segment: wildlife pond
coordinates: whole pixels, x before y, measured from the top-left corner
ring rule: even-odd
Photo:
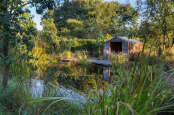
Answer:
[[[110,77],[110,67],[103,66],[91,64],[89,65],[78,65],[74,63],[70,62],[60,62],[62,63],[55,64],[46,68],[43,72],[39,71],[40,73],[36,76],[31,79],[31,82],[32,84],[30,89],[33,96],[34,97],[43,97],[46,92],[55,92],[62,93],[60,94],[67,97],[84,98],[79,94],[81,93],[85,94],[89,94],[91,90],[93,90],[97,85],[97,90],[100,91],[109,84],[112,80]],[[94,85],[95,83],[96,85],[96,86]]]

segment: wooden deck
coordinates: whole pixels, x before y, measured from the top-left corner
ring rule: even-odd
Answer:
[[[90,62],[94,64],[107,66],[111,66],[111,64],[110,60],[99,60],[95,58],[91,58],[86,61]],[[76,62],[78,60],[74,58],[72,59],[63,59],[62,62]]]

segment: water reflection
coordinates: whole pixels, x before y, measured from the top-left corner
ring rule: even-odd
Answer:
[[[45,85],[44,87],[43,82],[45,81],[41,80],[32,79],[31,82],[32,84],[30,89],[31,95],[31,96],[35,98],[38,97],[36,98],[42,97],[44,92],[44,89]]]
[[[68,62],[61,62],[63,63],[59,63],[56,65],[48,67],[47,70],[42,73],[41,81],[42,80],[43,80],[43,84],[46,85],[49,83],[62,86],[66,88],[70,86],[82,92],[88,93],[92,88],[93,90],[93,85],[94,81],[96,82],[98,90],[103,89],[111,80],[109,76],[110,76],[110,71],[109,67],[105,67],[101,66],[93,65],[84,66],[80,65],[75,65],[74,63]]]
[[[109,82],[110,70],[110,68],[108,67],[103,67],[103,76],[104,80]]]

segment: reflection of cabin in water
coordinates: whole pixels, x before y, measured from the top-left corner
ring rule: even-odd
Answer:
[[[111,53],[115,53],[122,52],[127,56],[130,54],[134,53],[135,52],[139,52],[141,51],[143,47],[143,43],[137,40],[133,39],[129,39],[125,37],[121,37],[117,36],[116,37],[108,41],[104,42],[103,54],[104,60],[106,60],[110,58]]]

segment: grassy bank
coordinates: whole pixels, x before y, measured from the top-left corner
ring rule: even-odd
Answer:
[[[151,68],[149,68],[150,57],[148,58],[142,58],[140,63],[136,62],[131,63],[127,61],[126,62],[123,56],[121,62],[116,59],[122,56],[117,56],[119,57],[112,58],[113,70],[114,75],[111,77],[116,79],[116,81],[111,84],[105,89],[104,88],[102,92],[97,92],[97,85],[93,85],[95,86],[94,90],[90,93],[91,95],[87,97],[88,102],[85,106],[85,113],[88,114],[95,114],[104,115],[102,114],[114,115],[112,114],[120,115],[135,114],[140,115],[144,114],[148,115],[161,114],[159,113],[169,114],[173,114],[174,112],[174,106],[173,87],[169,86],[167,82],[172,75],[173,73],[164,81],[162,76],[167,72],[164,71],[165,67],[165,63],[162,62],[158,64],[152,64]],[[90,100],[96,100],[91,102]]]
[[[79,105],[74,104],[70,101],[60,101],[52,105],[50,104],[55,101],[45,101],[37,103],[27,103],[25,102],[32,98],[36,98],[35,96],[33,97],[31,89],[31,86],[35,84],[28,84],[24,82],[18,82],[13,79],[10,81],[10,85],[6,88],[0,87],[1,94],[0,95],[0,114],[3,115],[14,114],[18,114],[37,115],[41,115],[45,114],[49,115],[54,114],[63,114],[72,115],[72,114],[76,115],[81,113],[81,110]],[[48,86],[43,89],[43,93],[42,96],[45,97],[60,97],[62,96],[59,91],[54,88],[50,86]],[[49,104],[50,106],[51,107],[47,108]]]
[[[86,114],[110,115],[117,114],[115,115],[139,114],[145,114],[149,115],[160,114],[173,114],[174,109],[174,99],[173,94],[174,88],[168,84],[169,77],[172,77],[173,72],[171,69],[170,72],[172,74],[168,74],[167,79],[163,81],[163,75],[167,73],[166,68],[167,62],[161,59],[158,60],[158,63],[155,62],[155,58],[151,58],[150,54],[147,55],[141,54],[141,61],[138,57],[134,62],[130,62],[121,54],[118,56],[114,56],[111,58],[112,64],[112,71],[113,75],[110,76],[113,82],[108,85],[108,86],[99,91],[95,81],[94,80],[93,86],[93,90],[91,90],[89,94],[80,93],[86,101],[84,104],[84,101],[76,98],[71,99],[72,101],[68,101],[69,99],[64,97],[56,87],[50,86],[46,86],[43,90],[42,98],[38,98],[37,96],[33,96],[31,92],[31,88],[32,84],[27,83],[27,79],[19,79],[17,76],[22,75],[28,70],[24,71],[26,69],[25,66],[19,70],[19,72],[15,73],[16,77],[11,78],[9,84],[8,88],[4,88],[0,87],[1,94],[0,95],[0,112],[3,114],[40,114]],[[80,105],[72,102],[80,102]],[[29,101],[31,103],[25,103]],[[28,75],[25,77],[28,78]],[[87,61],[81,60],[85,62]],[[22,69],[23,71],[21,74]]]
[[[111,58],[113,68],[112,70],[113,74],[111,78],[116,80],[110,84],[106,87],[99,91],[94,80],[93,89],[90,93],[86,95],[82,94],[87,102],[83,104],[83,100],[75,99],[73,100],[78,100],[83,105],[82,110],[83,108],[83,114],[101,115],[105,114],[106,115],[114,115],[112,114],[120,115],[135,114],[140,115],[144,114],[148,115],[161,114],[173,114],[174,109],[174,105],[173,88],[168,83],[169,78],[174,74],[172,72],[165,81],[162,76],[166,73],[165,69],[166,63],[161,60],[156,65],[150,56],[146,58],[142,55],[140,62],[136,61],[132,62],[127,61],[121,56]],[[44,101],[45,98],[39,98],[40,99],[31,99],[32,102]],[[61,101],[62,97],[58,97],[56,101]],[[151,67],[148,66],[151,60],[152,62]],[[45,100],[52,100],[52,98],[47,98]]]

